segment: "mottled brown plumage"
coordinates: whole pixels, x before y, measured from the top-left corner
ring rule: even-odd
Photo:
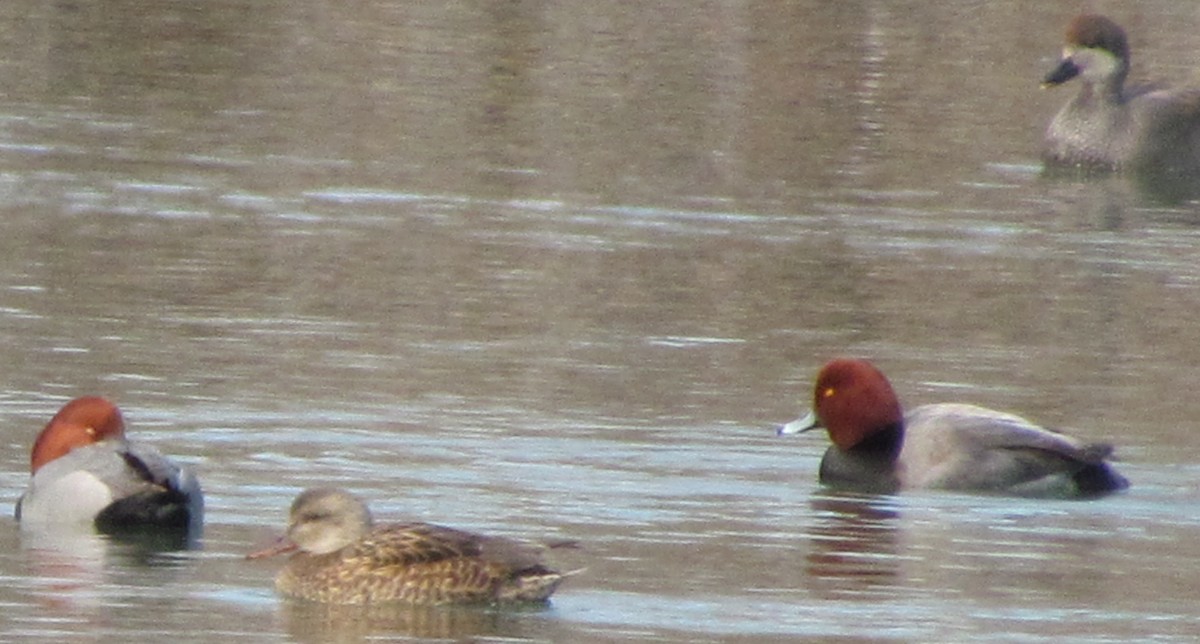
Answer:
[[[1079,78],[1079,89],[1076,95],[1060,109],[1045,131],[1043,156],[1049,164],[1113,170],[1133,170],[1154,176],[1169,175],[1190,178],[1200,176],[1200,88],[1191,86],[1171,88],[1126,84],[1130,63],[1130,52],[1125,31],[1111,19],[1095,14],[1082,14],[1070,22],[1065,35],[1066,43],[1058,66],[1043,79],[1043,86],[1050,87]]]
[[[276,588],[283,594],[319,602],[343,604],[398,602],[426,605],[457,603],[527,602],[545,601],[566,576],[541,564],[541,556],[546,547],[559,547],[567,543],[544,546],[423,523],[403,523],[372,527],[369,511],[361,500],[340,489],[317,488],[303,492],[292,505],[285,545],[250,555],[255,558],[298,548],[276,578]]]

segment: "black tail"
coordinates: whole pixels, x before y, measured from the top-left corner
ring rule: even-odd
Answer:
[[[129,529],[152,528],[170,529],[187,531],[192,522],[188,496],[175,490],[160,490],[143,492],[117,500],[100,512],[95,519],[95,525],[99,531],[107,533],[118,533]]]
[[[1128,480],[1115,471],[1111,466],[1104,462],[1090,463],[1074,474],[1073,478],[1081,496],[1098,496],[1118,491],[1129,487]]]

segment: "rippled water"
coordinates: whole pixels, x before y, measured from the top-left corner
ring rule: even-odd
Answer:
[[[1199,374],[1200,206],[1122,178],[1043,177],[1036,154],[1041,128],[1067,93],[1038,91],[1072,7],[1044,4],[880,3],[545,5],[535,2],[326,5],[224,1],[196,4],[8,3],[0,76],[0,358],[7,367],[0,406],[5,451],[0,483],[14,502],[25,485],[31,437],[65,399],[85,392],[112,396],[123,408],[132,433],[199,469],[207,495],[207,530],[193,549],[111,542],[92,535],[21,535],[14,521],[0,522],[0,639],[330,641],[429,637],[489,641],[777,641],[810,638],[927,641],[1189,641],[1195,635],[1200,403],[1188,393]],[[961,399],[1009,410],[1116,445],[1131,491],[1095,502],[1054,502],[929,492],[870,498],[822,490],[814,481],[824,437],[775,438],[771,426],[799,414],[819,364],[840,353],[871,357],[889,374],[906,405]],[[312,484],[341,484],[368,498],[380,519],[410,517],[518,537],[578,538],[584,548],[559,556],[563,569],[582,568],[544,609],[338,609],[280,600],[270,586],[280,561],[241,558],[279,532],[293,495]],[[1188,2],[1104,7],[1130,29],[1137,75],[1186,75],[1200,46],[1200,14]]]

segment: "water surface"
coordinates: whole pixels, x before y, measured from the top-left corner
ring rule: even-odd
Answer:
[[[134,434],[199,469],[207,494],[207,529],[195,549],[179,551],[82,535],[21,535],[13,521],[0,522],[0,639],[317,641],[418,638],[572,642],[845,639],[920,641],[1189,641],[1195,634],[1200,401],[1188,393],[1200,374],[1198,205],[1120,177],[1043,177],[1038,157],[1039,132],[1069,91],[1038,91],[1074,6],[864,2],[591,4],[232,2],[149,4],[135,0],[113,4],[9,2],[0,36],[0,342],[4,496],[15,501],[25,484],[31,437],[66,398],[92,392],[118,401]],[[818,366],[842,353],[871,357],[890,375],[905,404],[971,400],[1117,445],[1130,492],[1095,502],[1056,502],[932,493],[871,497],[838,494],[815,485],[823,436],[776,439],[771,426],[801,413]],[[578,538],[585,548],[561,556],[563,569],[582,568],[543,610],[340,610],[280,600],[270,587],[279,562],[241,559],[280,531],[288,503],[303,487],[341,484],[370,500],[378,518],[417,518],[518,537]],[[1137,76],[1189,75],[1200,47],[1200,13],[1187,2],[1100,6],[1130,29]]]

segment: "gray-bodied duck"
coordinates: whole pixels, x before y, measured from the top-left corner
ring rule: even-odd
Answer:
[[[1049,164],[1120,170],[1162,170],[1188,174],[1200,172],[1200,88],[1127,87],[1125,83],[1130,64],[1130,52],[1125,31],[1112,20],[1098,14],[1082,14],[1070,21],[1065,34],[1066,43],[1059,65],[1043,79],[1043,87],[1055,86],[1076,78],[1081,82],[1078,92],[1056,115],[1047,128],[1044,139],[1044,157]]]
[[[248,555],[250,559],[295,551],[276,578],[276,588],[281,594],[313,601],[338,604],[361,604],[395,602],[423,605],[479,603],[545,602],[569,573],[559,573],[541,563],[545,549],[575,545],[571,542],[539,544],[483,535],[427,523],[403,523],[375,526],[366,504],[356,496],[337,488],[312,488],[301,493],[292,504],[287,532],[276,545]]]
[[[827,363],[817,375],[811,413],[778,429],[782,435],[824,427],[832,442],[821,462],[818,479],[825,485],[864,491],[891,493],[906,489],[935,489],[1076,498],[1096,497],[1125,489],[1129,482],[1108,463],[1112,445],[1086,442],[1037,425],[1020,416],[969,404],[939,403],[919,406],[905,413],[887,377],[869,361],[852,358],[838,358]]]
[[[124,417],[112,402],[98,396],[85,396],[70,401],[47,423],[34,442],[31,455],[31,476],[27,489],[18,502],[15,513],[23,528],[50,530],[73,524],[91,524],[99,531],[109,533],[143,531],[200,532],[203,512],[203,497],[198,480],[191,470],[168,459],[152,446],[126,439]]]

